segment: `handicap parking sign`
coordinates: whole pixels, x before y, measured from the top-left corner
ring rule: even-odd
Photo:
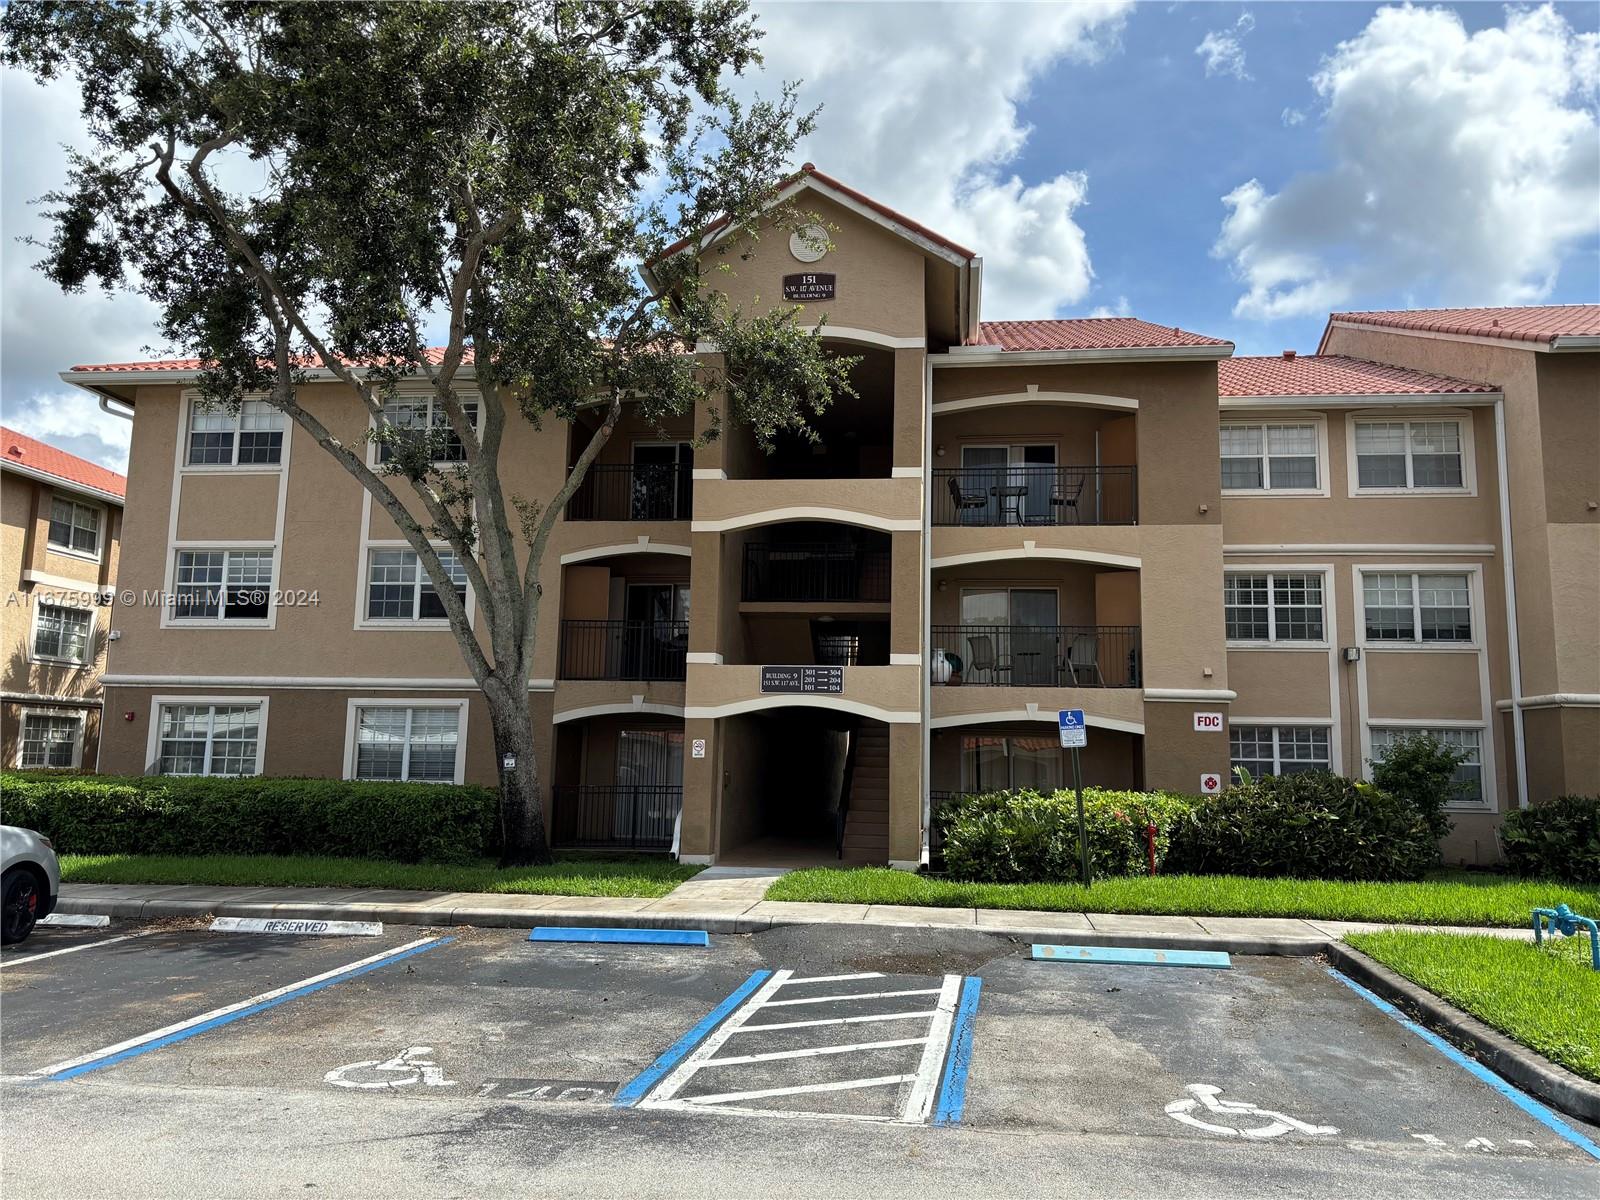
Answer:
[[[1070,710],[1059,710],[1058,715],[1060,738],[1061,748],[1084,748],[1087,743],[1087,727],[1083,710],[1074,709]]]

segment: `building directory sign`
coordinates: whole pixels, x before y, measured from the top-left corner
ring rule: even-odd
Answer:
[[[831,273],[797,273],[783,276],[782,281],[783,298],[787,301],[807,302],[830,301],[836,299],[836,275]]]
[[[762,693],[796,693],[843,694],[843,666],[791,666],[761,666],[760,689]]]

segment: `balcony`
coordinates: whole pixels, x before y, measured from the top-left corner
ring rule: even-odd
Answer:
[[[1014,527],[1137,524],[1137,467],[1129,466],[998,465],[978,468],[942,468],[933,470],[932,525],[948,527]]]
[[[598,464],[591,466],[584,480],[568,502],[565,516],[568,521],[658,521],[689,520],[692,515],[692,466],[687,462],[672,464]]]
[[[1141,686],[1139,626],[1062,626],[936,625],[931,628],[931,642],[934,652],[930,668],[932,683],[950,685],[957,677],[962,686],[1085,688],[1133,688]]]
[[[562,620],[557,678],[572,680],[679,681],[685,680],[688,621]]]
[[[847,542],[751,542],[744,546],[741,599],[746,602],[822,603],[889,602],[891,577],[890,550]]]
[[[592,849],[621,849],[665,852],[672,848],[675,822],[682,806],[682,786],[641,784],[608,786],[557,785],[552,788],[551,842],[557,848]]]

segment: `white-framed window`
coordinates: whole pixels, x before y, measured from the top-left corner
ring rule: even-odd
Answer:
[[[1369,727],[1371,762],[1375,764],[1381,762],[1391,746],[1399,739],[1420,734],[1430,736],[1447,747],[1465,755],[1465,760],[1459,764],[1453,777],[1459,789],[1449,808],[1481,809],[1489,806],[1483,784],[1483,730],[1476,727],[1435,727],[1375,725]]]
[[[1379,419],[1352,418],[1350,440],[1352,494],[1439,493],[1470,493],[1473,488],[1471,418],[1459,416],[1412,418],[1398,415]]]
[[[85,715],[81,712],[52,709],[22,709],[21,723],[16,766],[22,769],[75,768],[81,764]]]
[[[1057,737],[1017,735],[964,735],[960,738],[962,791],[975,792],[1028,789],[1043,792],[1054,792],[1064,786],[1063,756]]]
[[[1372,571],[1361,571],[1364,639],[1367,643],[1468,644],[1473,643],[1472,576],[1466,572]]]
[[[1299,642],[1322,643],[1326,641],[1325,601],[1325,578],[1322,572],[1279,572],[1227,571],[1224,577],[1225,636],[1229,642]]]
[[[370,622],[443,622],[448,619],[443,603],[431,578],[412,548],[369,548],[366,575],[367,592],[363,620]],[[441,562],[454,583],[457,594],[466,602],[467,574],[464,566],[452,551],[440,549]]]
[[[347,732],[346,777],[351,779],[449,783],[461,783],[464,776],[467,700],[388,700],[350,699]]]
[[[435,431],[442,437],[438,454],[433,461],[443,463],[465,462],[465,448],[450,423],[446,411],[436,405],[434,396],[399,397],[383,406],[383,423],[396,430]],[[463,398],[460,405],[475,431],[479,424],[479,405],[477,400]],[[376,463],[387,463],[392,457],[392,446],[380,441],[376,448]]]
[[[100,533],[105,511],[102,506],[78,501],[60,495],[52,497],[47,543],[50,549],[79,556],[98,559],[100,552]]]
[[[1320,725],[1243,724],[1230,722],[1230,758],[1232,767],[1244,767],[1252,776],[1283,775],[1313,770],[1329,770],[1331,764],[1329,727]]]
[[[1246,422],[1227,421],[1220,427],[1221,485],[1225,493],[1249,493],[1322,494],[1325,489],[1323,424],[1319,421],[1292,421]]]
[[[36,606],[32,642],[32,658],[38,661],[82,665],[87,663],[91,658],[95,617],[92,609],[39,602]]]
[[[181,549],[176,552],[171,613],[173,620],[191,622],[265,622],[270,618],[274,576],[274,549]]]
[[[185,462],[187,466],[276,466],[282,462],[286,418],[282,411],[263,400],[245,400],[237,413],[221,407],[207,406],[198,397],[189,400],[188,429]]]
[[[260,773],[261,750],[265,739],[266,700],[212,700],[200,698],[156,698],[156,720],[152,723],[153,757],[157,773],[164,775],[207,776],[252,776]]]

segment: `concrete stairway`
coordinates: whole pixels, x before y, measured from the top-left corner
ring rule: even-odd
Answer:
[[[853,733],[855,758],[843,844],[843,858],[848,861],[882,864],[887,862],[889,850],[889,739],[887,729],[879,723],[869,722]]]

